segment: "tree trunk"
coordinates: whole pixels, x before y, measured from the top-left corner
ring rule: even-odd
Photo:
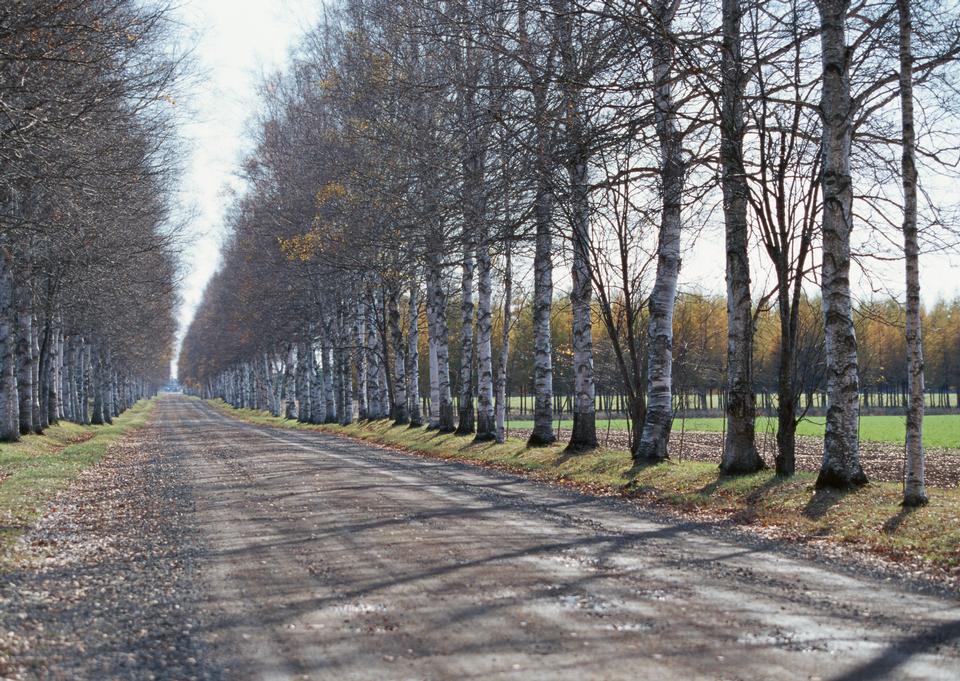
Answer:
[[[503,323],[496,389],[496,441],[502,444],[505,440],[505,421],[508,397],[507,388],[508,379],[507,372],[509,353],[510,328],[512,323],[512,244],[508,241],[505,248],[505,265],[503,315]]]
[[[592,336],[592,302],[593,294],[590,255],[590,235],[587,166],[585,158],[578,158],[568,165],[572,196],[572,231],[573,253],[571,303],[572,309],[572,340],[575,396],[573,407],[573,419],[569,449],[594,449],[598,445],[596,429],[595,386]]]
[[[795,350],[796,346],[798,317],[797,300],[791,308],[789,291],[783,277],[781,277],[778,308],[780,323],[780,351],[778,373],[778,404],[777,453],[775,459],[776,475],[783,477],[792,476],[795,472],[796,431],[797,423],[796,414],[797,408],[796,365]]]
[[[34,434],[42,434],[44,427],[41,408],[41,396],[43,388],[41,383],[40,364],[40,327],[38,318],[34,317],[32,321],[30,337],[32,358],[31,370],[32,396],[31,405],[32,415],[31,419]]]
[[[352,360],[351,364],[355,366],[357,372],[355,390],[355,400],[357,404],[358,420],[364,420],[368,418],[368,404],[367,400],[368,382],[368,372],[369,362],[365,329],[364,303],[359,301],[352,307],[353,321],[353,330],[352,335],[355,348],[351,354]]]
[[[475,268],[474,261],[476,249],[475,236],[472,230],[475,226],[468,221],[465,227],[461,283],[461,357],[458,414],[456,433],[462,435],[472,434],[475,429],[473,393],[473,359],[474,337],[473,331],[474,319],[473,285]],[[472,188],[470,193],[476,193],[476,189]],[[469,201],[477,201],[474,196]]]
[[[853,321],[850,285],[850,237],[853,225],[853,200],[850,161],[852,132],[853,104],[850,92],[849,63],[850,56],[845,37],[845,20],[850,0],[817,0],[821,23],[821,38],[823,70],[821,111],[823,118],[822,167],[823,220],[822,225],[822,300],[825,322],[825,345],[828,398],[823,460],[816,487],[852,488],[868,482],[859,461],[859,390],[857,344]]]
[[[33,353],[32,313],[30,307],[30,294],[25,285],[19,285],[16,290],[16,310],[17,330],[16,337],[17,375],[19,406],[19,427],[21,435],[31,434],[34,429],[32,408],[34,388],[33,381],[33,364],[35,360]]]
[[[367,382],[367,418],[372,419],[381,419],[381,382],[379,358],[379,351],[375,326],[375,314],[371,297],[368,295],[364,305],[365,323],[365,331],[366,337],[364,343],[365,355],[368,361]]]
[[[419,309],[417,284],[413,281],[410,286],[407,362],[406,372],[407,376],[407,393],[409,409],[410,428],[422,426],[422,417],[420,404],[419,377]]]
[[[528,442],[532,447],[552,444],[556,439],[553,428],[553,385],[551,319],[553,290],[552,277],[552,222],[553,194],[550,186],[549,169],[541,169],[535,202],[536,234],[534,261],[534,294],[533,307],[534,343],[534,426]]]
[[[727,386],[726,433],[720,470],[725,474],[744,474],[761,470],[765,465],[755,446],[755,421],[756,413],[752,369],[753,331],[749,262],[749,232],[747,218],[748,186],[743,161],[743,142],[744,120],[742,103],[745,75],[742,70],[740,37],[741,15],[740,0],[722,0],[723,20],[721,130],[721,157],[726,247],[727,316],[728,324],[727,347]]]
[[[569,202],[570,230],[573,254],[571,302],[572,314],[572,342],[574,381],[571,436],[568,446],[570,450],[591,449],[597,447],[595,396],[592,335],[592,298],[593,294],[590,252],[591,247],[588,166],[590,151],[587,142],[582,109],[582,82],[587,79],[579,73],[578,45],[575,41],[573,22],[574,13],[569,0],[553,0],[558,50],[563,68],[560,84],[563,93],[564,130],[565,134],[564,163],[568,175],[570,198]]]
[[[336,360],[340,401],[338,411],[340,416],[339,423],[343,425],[349,425],[353,422],[354,414],[352,368],[351,354],[349,350],[349,343],[347,339],[347,321],[345,317],[344,304],[340,305],[338,329],[339,333],[338,344],[338,351]],[[351,336],[356,339],[356,332]]]
[[[296,348],[297,361],[296,370],[296,395],[297,405],[296,414],[298,422],[307,423],[310,421],[310,390],[309,373],[313,371],[308,354],[308,343],[300,341]]]
[[[19,398],[17,380],[17,367],[16,320],[15,293],[12,258],[8,249],[0,245],[0,442],[14,442],[20,440]]]
[[[665,1],[658,1],[653,8],[661,30],[666,34],[655,38],[653,56],[655,125],[661,152],[662,209],[658,243],[658,256],[654,287],[649,301],[647,403],[646,419],[634,457],[638,461],[656,462],[668,458],[667,448],[672,424],[672,360],[673,318],[680,265],[681,214],[684,173],[682,139],[673,98],[673,82],[671,72],[674,48],[670,33],[675,5]]]
[[[492,343],[492,263],[486,230],[484,229],[478,242],[477,252],[478,278],[477,339],[477,367],[478,383],[477,428],[476,441],[488,441],[496,439],[496,426],[494,418],[494,401]]]
[[[105,423],[104,413],[105,407],[103,398],[104,394],[104,370],[102,358],[102,352],[99,346],[91,347],[91,386],[93,401],[92,407],[91,422],[94,425],[101,425]]]
[[[433,350],[435,354],[436,387],[437,395],[436,400],[437,428],[440,432],[455,432],[453,409],[449,378],[449,361],[448,330],[446,318],[447,296],[443,290],[440,267],[438,256],[432,255],[428,273],[428,307],[432,321],[430,335],[434,339]]]
[[[907,356],[907,377],[909,396],[906,413],[906,463],[903,505],[910,507],[922,506],[928,502],[925,486],[925,458],[922,438],[924,410],[924,374],[922,340],[919,268],[919,249],[917,223],[917,173],[915,159],[915,142],[911,39],[912,27],[910,0],[897,0],[899,16],[900,90],[902,122],[902,179],[904,194],[904,215],[902,228],[904,241],[906,285],[906,308],[905,329]]]
[[[400,317],[399,298],[399,287],[391,286],[387,294],[387,314],[392,344],[394,364],[394,397],[392,415],[395,425],[402,425],[409,424],[410,419],[407,401],[406,366],[406,361]]]
[[[338,423],[337,402],[337,388],[336,369],[333,350],[328,345],[325,339],[321,339],[321,346],[322,374],[324,406],[324,423]]]

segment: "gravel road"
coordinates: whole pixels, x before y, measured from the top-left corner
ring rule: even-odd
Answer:
[[[191,558],[180,575],[154,575],[180,584],[169,602],[180,606],[176,629],[191,623],[189,639],[171,649],[172,678],[281,679],[566,679],[747,680],[960,679],[960,602],[955,597],[921,592],[897,580],[802,556],[792,548],[664,518],[618,499],[598,499],[498,472],[407,455],[322,434],[258,427],[230,419],[201,402],[171,396],[157,404],[154,433],[160,453],[151,459],[182,487],[170,512],[177,522],[155,527]],[[65,674],[59,666],[43,678],[112,678],[104,675]],[[167,674],[148,656],[142,662],[160,679]]]

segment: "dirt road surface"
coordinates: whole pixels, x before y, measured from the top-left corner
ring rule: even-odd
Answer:
[[[258,427],[231,419],[198,401],[167,397],[157,408],[161,447],[184,471],[195,499],[193,523],[202,547],[196,571],[206,594],[205,645],[225,679],[641,679],[830,679],[960,679],[960,602],[947,596],[919,593],[902,584],[799,557],[787,547],[755,543],[740,536],[661,519],[621,501],[597,499],[488,470],[430,460],[320,434]]]

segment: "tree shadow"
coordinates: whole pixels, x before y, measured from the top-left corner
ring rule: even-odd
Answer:
[[[840,503],[844,497],[854,490],[845,490],[829,488],[817,489],[802,511],[803,516],[815,520],[819,519],[826,515],[829,511]]]
[[[901,506],[899,512],[884,522],[882,529],[883,534],[895,534],[902,524],[907,518],[918,510],[918,507]]]
[[[642,493],[648,491],[656,490],[655,486],[639,484],[635,477],[640,473],[648,469],[661,465],[672,463],[669,459],[655,462],[641,461],[634,461],[632,466],[621,474],[621,479],[625,480],[624,484],[620,487],[621,492],[628,495]]]

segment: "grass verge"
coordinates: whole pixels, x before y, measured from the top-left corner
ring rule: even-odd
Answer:
[[[105,455],[110,444],[132,429],[144,426],[154,405],[152,399],[138,403],[122,415],[114,419],[112,425],[86,426],[64,422],[48,428],[44,434],[26,436],[18,443],[0,444],[0,570],[7,561],[9,550],[14,540],[25,531],[42,512],[47,502],[70,482],[84,469],[100,461]]]
[[[603,449],[581,454],[566,454],[563,445],[529,449],[523,441],[509,439],[505,444],[475,443],[469,438],[394,425],[389,421],[361,422],[349,426],[301,424],[258,411],[233,408],[216,399],[210,403],[227,414],[255,424],[321,431],[356,438],[438,458],[486,465],[576,487],[591,494],[627,496],[707,521],[728,520],[770,536],[805,542],[820,541],[836,543],[911,564],[913,570],[922,569],[955,584],[960,580],[960,489],[929,488],[930,504],[914,511],[900,508],[901,486],[895,483],[872,483],[854,492],[815,491],[815,474],[801,473],[789,479],[777,478],[770,470],[747,476],[727,478],[718,475],[717,465],[697,462],[667,462],[650,466],[635,466],[626,451]]]

